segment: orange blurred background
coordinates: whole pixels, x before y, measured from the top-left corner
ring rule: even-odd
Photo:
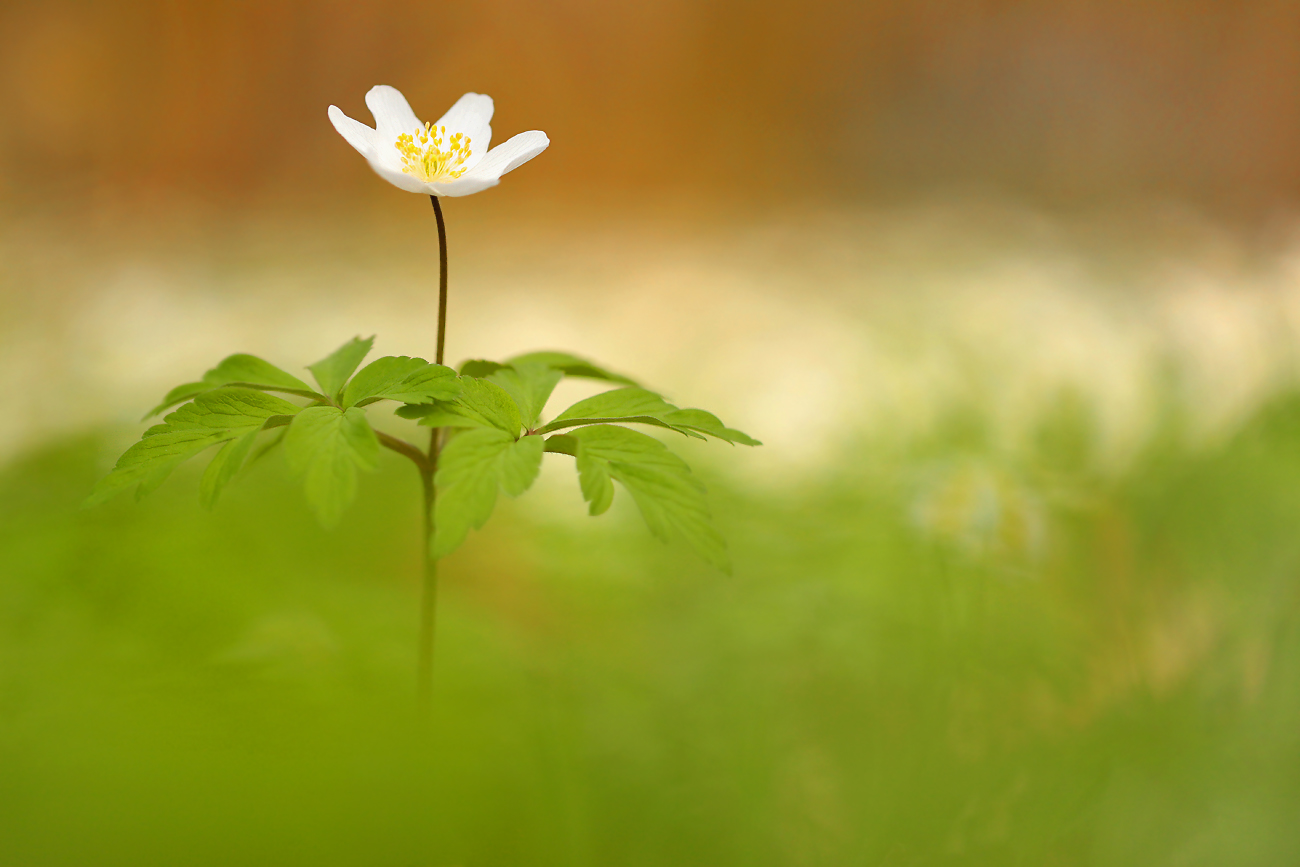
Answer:
[[[327,104],[369,122],[361,97],[376,82],[398,86],[422,116],[435,117],[465,90],[487,92],[497,99],[497,141],[524,129],[544,128],[554,143],[544,163],[509,181],[516,194],[574,205],[645,196],[723,201],[888,200],[956,188],[996,192],[1067,206],[1155,195],[1189,201],[1234,215],[1262,215],[1292,201],[1300,188],[1300,4],[1175,0],[988,0],[958,4],[920,0],[738,0],[626,2],[295,2],[221,3],[45,1],[0,6],[0,191],[13,207],[70,198],[118,203],[176,197],[242,208],[273,197],[316,207],[385,194],[325,120]]]
[[[447,203],[453,279],[449,353],[458,358],[562,346],[632,370],[767,432],[769,471],[797,459],[809,437],[780,407],[805,399],[802,417],[829,422],[850,410],[892,429],[919,405],[986,390],[1009,401],[1011,418],[1061,386],[1088,391],[1124,429],[1146,426],[1136,395],[1172,355],[1191,371],[1188,403],[1225,431],[1285,378],[1300,324],[1300,237],[1292,210],[1300,179],[1300,5],[1280,2],[811,0],[807,2],[413,2],[105,3],[54,1],[0,5],[0,366],[19,386],[0,456],[54,428],[112,422],[129,427],[159,393],[237,348],[298,365],[361,331],[380,334],[382,352],[427,352],[436,311],[427,308],[436,257],[428,204],[379,180],[328,123],[328,104],[370,124],[363,94],[378,82],[397,86],[426,120],[472,89],[495,97],[495,142],[530,128],[547,131],[552,147],[497,188]],[[748,365],[783,357],[788,382],[747,390]],[[984,386],[972,387],[966,345],[990,366]],[[774,431],[790,429],[784,454]]]

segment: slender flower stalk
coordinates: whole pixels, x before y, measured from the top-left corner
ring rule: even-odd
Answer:
[[[439,247],[439,265],[440,269],[439,290],[438,323],[435,363],[444,365],[448,287],[448,261],[446,231],[443,213],[437,195],[429,195],[436,218]]]
[[[432,678],[436,631],[437,595],[437,559],[434,555],[432,546],[435,530],[436,489],[434,479],[437,469],[441,441],[442,427],[435,427],[431,430],[426,464],[421,470],[423,489],[423,577],[418,655],[417,688],[419,712],[422,718],[427,718],[432,706]],[[436,364],[444,363],[448,291],[448,261],[445,223],[438,196],[429,195],[436,216],[439,250],[439,291]]]

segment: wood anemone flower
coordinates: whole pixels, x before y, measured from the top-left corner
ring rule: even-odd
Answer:
[[[366,159],[377,174],[402,190],[432,196],[465,196],[498,185],[500,177],[541,153],[550,144],[547,135],[539,130],[520,133],[489,151],[494,103],[488,95],[467,92],[434,124],[421,123],[399,90],[382,84],[368,91],[365,100],[377,124],[373,129],[347,116],[338,107],[331,105],[327,113],[336,130]]]

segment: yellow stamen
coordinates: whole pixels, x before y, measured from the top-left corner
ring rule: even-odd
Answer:
[[[444,143],[446,128],[425,124],[424,128],[413,134],[403,134],[398,137],[395,145],[402,158],[404,172],[412,175],[427,183],[458,179],[466,170],[464,164],[471,154],[470,138],[456,132]]]

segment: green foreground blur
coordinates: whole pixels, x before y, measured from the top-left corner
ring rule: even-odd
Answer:
[[[900,447],[866,442],[848,470],[783,488],[726,481],[727,460],[696,453],[737,566],[731,578],[649,538],[621,493],[610,517],[563,521],[526,502],[506,506],[446,564],[438,646],[435,724],[426,733],[412,720],[418,554],[415,477],[391,455],[335,532],[317,530],[278,458],[257,465],[210,515],[197,507],[193,468],[144,501],[78,511],[110,448],[100,440],[69,443],[15,460],[0,475],[0,860],[5,865],[674,865],[1279,865],[1300,863],[1300,395],[1278,398],[1233,439],[1207,450],[1185,447],[1176,422],[1118,479],[1088,471],[1089,423],[1065,401],[1028,453],[1013,461],[991,458],[977,414],[956,414],[938,435]]]

